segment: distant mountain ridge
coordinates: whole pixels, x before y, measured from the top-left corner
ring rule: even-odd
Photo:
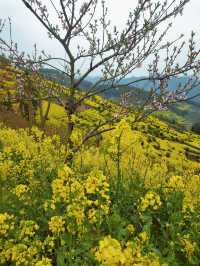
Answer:
[[[121,84],[126,84],[134,82],[133,83],[133,84],[129,86],[131,91],[131,87],[136,87],[141,89],[145,91],[149,91],[152,87],[152,81],[148,80],[144,80],[142,79],[146,79],[146,77],[144,76],[137,77],[133,76],[133,77],[123,79],[121,82]],[[170,90],[173,91],[177,88],[179,84],[183,84],[182,85],[186,83],[189,77],[183,76],[179,77],[173,77],[168,81],[168,85]],[[200,85],[197,86],[197,87],[193,89],[189,92],[188,97],[193,97],[198,94],[199,94],[198,96],[192,99],[195,103],[196,102],[200,103]],[[97,76],[92,76],[94,77],[90,77],[88,80],[92,83],[98,80],[100,78]],[[135,81],[139,80],[138,82]],[[141,80],[143,81],[139,81],[140,80]]]
[[[68,86],[69,84],[69,79],[60,71],[53,69],[46,68],[42,68],[41,70],[40,68],[40,73],[46,78],[52,80],[54,80],[63,85]],[[93,83],[89,81],[85,80],[80,84],[80,88],[85,90],[91,87]]]
[[[103,85],[105,86],[98,86],[99,93],[101,90],[105,90],[101,95],[106,98],[111,100],[118,101],[121,99],[121,94],[130,92],[129,102],[133,104],[139,104],[143,102],[148,96],[148,92],[152,86],[152,82],[147,80],[139,82],[135,82],[146,77],[133,77],[127,78],[121,81],[121,84],[125,84],[130,83],[134,81],[134,87],[130,85],[125,88],[121,89],[112,89],[106,90],[106,86],[109,86],[109,83]],[[169,107],[168,117],[165,113],[160,116],[160,118],[169,122],[176,120],[180,118],[183,121],[185,121],[186,127],[189,128],[191,127],[193,123],[200,121],[200,96],[180,104],[176,104]],[[41,73],[44,77],[48,79],[52,79],[58,82],[63,85],[67,86],[69,85],[69,81],[63,73],[53,69],[41,69]],[[96,76],[92,76],[80,83],[80,89],[86,91],[92,87],[93,85],[100,77]],[[183,84],[187,81],[187,77],[183,76],[178,78],[173,77],[173,78],[169,80],[168,84],[171,91],[175,90],[179,84]],[[197,94],[200,94],[200,85],[189,93],[189,97],[192,97]]]
[[[138,89],[142,89],[143,92],[148,91],[152,88],[152,81],[149,80],[141,80],[146,78],[145,76],[136,77],[132,77],[121,80],[121,84],[125,84],[129,83],[134,82],[134,84],[129,86],[126,87],[128,88],[123,89],[123,93],[125,91],[134,91],[136,86]],[[52,69],[45,68],[40,70],[40,73],[49,79],[53,79],[62,84],[67,86],[69,85],[69,81],[63,73],[53,69]],[[188,77],[184,76],[178,78],[174,77],[173,77],[168,81],[168,85],[170,90],[173,91],[177,88],[179,84],[184,84],[188,81]],[[92,85],[101,77],[97,76],[91,76],[86,80],[82,81],[80,85],[80,89],[87,90],[92,87]],[[104,97],[117,99],[119,95],[120,95],[122,90],[112,89],[108,90],[110,91],[106,91],[103,93]],[[198,103],[200,103],[200,85],[199,85],[191,91],[187,96],[192,97],[198,94],[199,94],[199,96],[191,100]],[[106,87],[106,82],[104,85],[99,86],[99,91],[105,87]],[[138,80],[139,82],[135,82]]]

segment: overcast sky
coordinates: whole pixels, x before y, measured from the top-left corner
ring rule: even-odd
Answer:
[[[46,32],[30,12],[23,4],[21,0],[0,0],[0,18],[6,18],[11,17],[13,22],[13,33],[14,39],[18,42],[19,46],[22,50],[31,51],[34,43],[37,43],[39,49],[44,49],[48,52],[54,56],[62,55],[62,50],[59,44],[58,45],[55,41],[51,41],[47,36]],[[177,17],[174,23],[170,33],[168,36],[169,40],[177,37],[180,33],[184,33],[188,37],[192,29],[197,33],[197,40],[200,40],[200,0],[190,0],[190,3],[186,6],[184,11],[183,16]],[[134,5],[138,1],[134,0],[106,0],[107,5],[109,9],[111,20],[120,27],[123,27],[125,20],[127,16],[128,12],[132,10]],[[165,0],[160,0],[161,4]],[[54,0],[55,2],[58,0]]]

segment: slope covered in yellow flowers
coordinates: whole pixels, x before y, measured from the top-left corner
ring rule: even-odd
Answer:
[[[60,137],[55,135],[50,137],[45,136],[43,132],[35,128],[30,131],[22,129],[14,130],[1,125],[0,134],[0,265],[60,265],[117,265],[198,265],[200,258],[200,216],[200,197],[200,178],[198,158],[187,158],[185,152],[197,153],[200,141],[199,137],[186,132],[178,132],[154,118],[149,118],[146,122],[132,125],[130,121],[123,120],[117,124],[115,130],[104,135],[99,144],[86,147],[77,153],[71,166],[66,160],[67,149],[61,142]]]
[[[89,168],[94,166],[115,175],[117,171],[124,175],[130,176],[133,172],[144,177],[146,181],[155,182],[156,179],[165,178],[172,174],[183,174],[187,171],[199,172],[200,166],[200,137],[188,131],[180,132],[172,128],[154,117],[149,117],[145,122],[135,123],[132,124],[129,119],[123,120],[117,124],[114,130],[104,134],[98,147],[94,145],[88,149],[84,149],[76,156],[77,158],[76,165],[81,164],[81,167]]]
[[[20,120],[17,105],[7,107],[11,109],[3,119],[4,124],[0,124],[0,265],[73,266],[90,266],[94,265],[113,266],[120,266],[199,265],[200,256],[200,137],[189,131],[179,131],[153,116],[149,117],[142,122],[136,123],[133,114],[112,125],[113,129],[90,139],[86,144],[81,146],[81,140],[88,129],[114,115],[117,108],[116,104],[97,96],[92,99],[85,100],[84,105],[73,117],[75,125],[70,141],[78,148],[69,161],[68,156],[71,152],[65,142],[65,133],[67,120],[64,108],[52,100],[44,133],[36,127],[24,129],[19,128],[29,126],[28,121],[21,123],[14,121],[17,115]],[[13,93],[13,82],[3,84]],[[39,124],[40,115],[39,110],[36,114],[36,124]],[[43,110],[47,109],[48,102],[42,101]],[[3,90],[0,97],[4,98],[5,94]],[[7,113],[2,109],[0,115]],[[9,125],[19,129],[10,129]]]

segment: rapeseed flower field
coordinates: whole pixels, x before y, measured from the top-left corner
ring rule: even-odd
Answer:
[[[184,162],[180,160],[176,170],[168,165],[167,157],[160,165],[152,159],[150,167],[145,154],[151,152],[153,158],[157,156],[153,146],[147,151],[146,145],[149,145],[147,132],[142,134],[146,134],[147,142],[143,137],[144,145],[140,145],[139,131],[133,129],[127,121],[122,121],[116,128],[112,138],[106,134],[102,141],[102,146],[81,151],[76,155],[72,164],[68,164],[65,159],[68,152],[67,147],[63,145],[58,135],[47,136],[37,128],[14,130],[1,125],[0,134],[0,259],[1,265],[91,265],[117,266],[122,265],[198,265],[200,258],[199,246],[200,242],[200,180],[199,163],[190,161],[184,157]],[[143,168],[132,171],[126,169],[131,166],[130,157],[134,157],[134,164],[143,160]],[[169,142],[169,146],[177,145],[177,150],[181,150],[183,144]],[[198,137],[194,135],[191,143],[198,145]],[[135,157],[131,152],[130,146],[133,142],[135,149]],[[154,164],[158,167],[159,174],[153,174]],[[112,158],[107,167],[105,163],[108,158]],[[120,141],[120,151],[116,147],[116,143]],[[162,139],[156,139],[163,146]],[[93,167],[91,161],[95,160]],[[167,174],[166,169],[171,169]],[[124,134],[118,134],[123,130]],[[166,126],[161,123],[162,128]]]

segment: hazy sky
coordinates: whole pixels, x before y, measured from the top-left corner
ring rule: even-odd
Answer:
[[[55,56],[62,54],[62,50],[59,44],[58,45],[55,41],[51,41],[47,36],[46,32],[30,12],[23,4],[21,0],[0,0],[0,18],[6,18],[11,17],[13,22],[13,33],[14,39],[18,42],[19,46],[22,50],[31,51],[34,43],[37,43],[39,49],[44,49],[50,53]],[[174,23],[170,33],[168,36],[169,40],[177,37],[180,33],[184,33],[187,37],[192,29],[197,33],[197,38],[200,42],[200,0],[191,0],[184,10],[183,16],[177,17]],[[137,1],[135,0],[106,0],[107,5],[109,8],[111,18],[118,26],[122,27],[125,22],[128,12],[133,9],[134,5]],[[165,0],[160,0],[161,4]],[[46,2],[48,0],[42,0]],[[58,0],[54,0],[55,2]]]

